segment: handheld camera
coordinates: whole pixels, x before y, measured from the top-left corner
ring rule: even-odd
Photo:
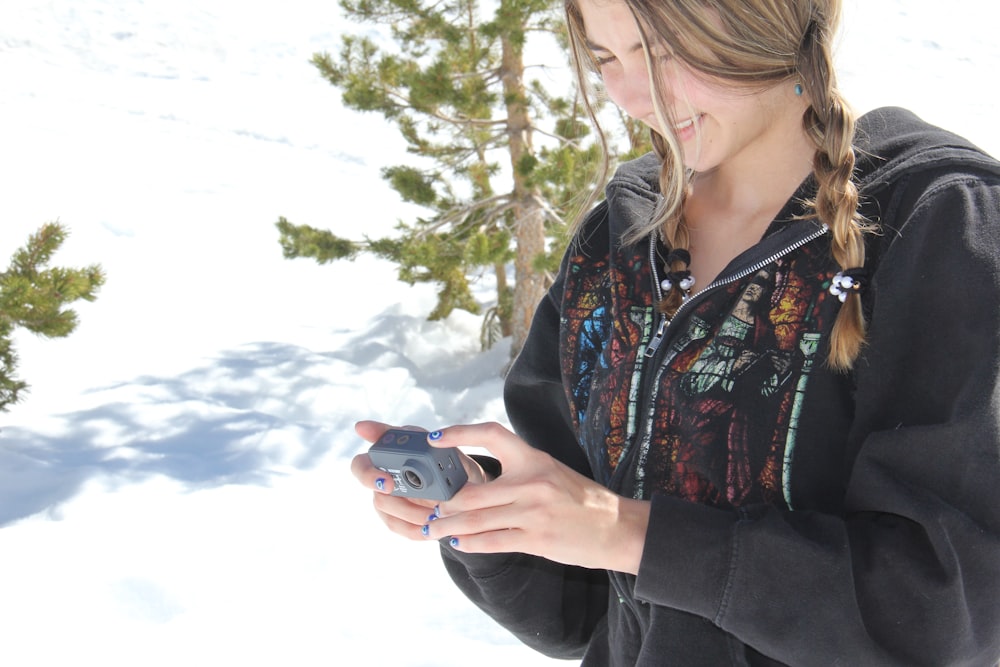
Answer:
[[[450,499],[464,485],[468,478],[456,451],[451,448],[435,448],[427,444],[427,432],[399,429],[389,429],[368,451],[372,465],[393,476],[394,489],[391,495],[444,501]]]

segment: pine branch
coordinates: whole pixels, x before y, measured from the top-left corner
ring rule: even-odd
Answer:
[[[394,43],[387,46],[361,34],[343,36],[337,57],[316,53],[312,62],[322,76],[341,91],[344,106],[357,111],[376,111],[399,130],[409,153],[422,161],[384,168],[382,176],[404,201],[425,207],[432,213],[398,225],[397,237],[357,241],[279,219],[280,241],[285,257],[311,257],[322,263],[367,252],[397,263],[400,280],[433,282],[442,289],[433,316],[441,316],[455,307],[474,308],[466,277],[490,265],[497,273],[497,307],[490,312],[501,319],[501,330],[515,337],[511,351],[517,350],[537,300],[542,296],[552,257],[563,243],[562,224],[594,191],[593,175],[600,173],[599,136],[587,136],[589,106],[580,103],[575,85],[564,98],[551,93],[551,89],[525,79],[533,64],[524,62],[528,39],[566,39],[555,0],[340,0],[349,17],[363,23],[385,25]],[[508,283],[506,273],[512,263],[514,285]]]
[[[17,365],[17,356],[13,348],[12,337],[14,330],[19,327],[48,338],[68,336],[76,327],[78,322],[76,312],[65,307],[78,300],[93,301],[106,278],[99,265],[76,269],[46,266],[68,235],[67,229],[57,223],[47,223],[29,237],[27,244],[14,253],[8,269],[0,273],[0,413],[19,399],[19,394],[28,388],[26,383],[14,377]]]

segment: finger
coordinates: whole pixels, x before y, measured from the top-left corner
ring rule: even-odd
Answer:
[[[533,449],[512,432],[496,422],[467,425],[457,425],[429,433],[428,442],[433,446],[444,447],[471,446],[482,447],[489,451],[507,467],[508,464],[514,465]]]
[[[419,499],[412,499],[396,496],[376,494],[373,500],[375,511],[405,523],[413,529],[417,529],[437,518],[434,501]]]
[[[512,504],[493,505],[479,509],[450,513],[455,509],[453,504],[447,507],[443,503],[439,511],[440,518],[429,523],[426,531],[429,538],[436,539],[451,536],[465,536],[507,531],[522,528],[525,517],[522,510]]]
[[[374,443],[388,430],[393,427],[381,422],[369,420],[363,420],[355,423],[355,430],[357,434],[369,443]]]
[[[398,516],[393,512],[380,511],[376,506],[376,512],[380,518],[390,531],[411,540],[418,541],[426,541],[429,530],[424,528],[430,521],[429,516],[433,516],[427,508],[421,508],[419,514],[423,519],[415,521],[411,520],[414,517],[402,518]],[[380,496],[376,496],[376,500],[383,498]],[[398,507],[394,509],[398,512]]]
[[[454,549],[466,553],[525,553],[535,555],[544,555],[542,554],[534,554],[524,538],[526,533],[519,529],[512,529],[468,535],[456,535],[448,536],[449,545]]]
[[[351,464],[351,472],[362,485],[377,492],[386,494],[391,493],[394,487],[392,476],[379,469],[372,465],[370,457],[366,452],[353,457]]]

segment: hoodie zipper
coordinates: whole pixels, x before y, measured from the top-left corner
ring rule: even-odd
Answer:
[[[645,358],[653,357],[663,340],[667,328],[688,305],[704,294],[720,286],[740,280],[759,271],[782,257],[815,240],[826,234],[829,230],[828,225],[824,224],[819,229],[763,259],[733,274],[715,279],[708,285],[693,295],[685,297],[672,318],[668,318],[663,314],[659,314],[659,323],[655,334],[648,344],[645,351]],[[650,267],[657,304],[664,298],[656,265],[656,241],[655,232],[650,239]]]
[[[626,464],[626,457],[630,459],[638,452],[643,451],[646,447],[655,395],[656,371],[662,362],[663,353],[657,354],[672,323],[679,320],[677,316],[703,295],[716,288],[742,279],[759,271],[782,257],[823,236],[829,231],[829,227],[825,223],[814,231],[772,253],[765,258],[729,275],[718,278],[702,289],[682,302],[672,319],[661,313],[656,333],[646,346],[644,368],[641,373],[641,385],[637,398],[636,423],[633,428],[634,436],[612,477],[610,488],[621,489],[625,472],[633,466]],[[656,240],[655,235],[650,237],[650,267],[654,290],[658,303],[663,297],[656,263],[655,246]]]

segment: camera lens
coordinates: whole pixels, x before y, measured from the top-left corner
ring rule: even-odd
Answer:
[[[422,489],[424,485],[424,483],[420,475],[411,469],[405,469],[403,473],[404,478],[408,485],[417,490]]]

